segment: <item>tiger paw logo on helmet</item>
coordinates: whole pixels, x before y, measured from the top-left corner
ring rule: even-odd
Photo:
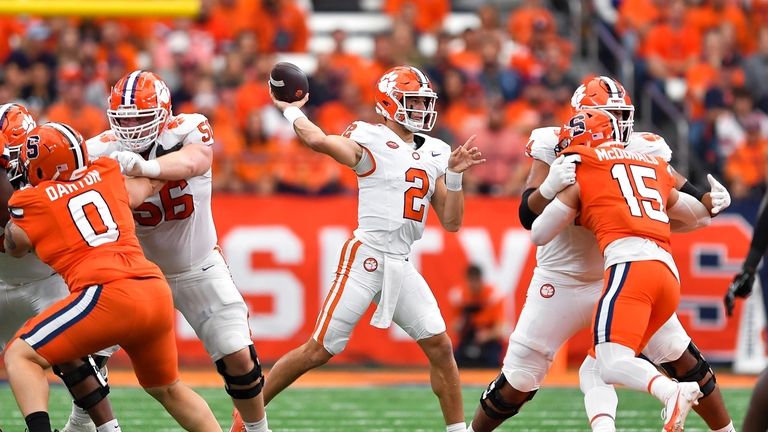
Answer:
[[[378,91],[385,93],[389,93],[395,88],[397,80],[397,72],[393,71],[386,74],[381,77],[378,83]]]

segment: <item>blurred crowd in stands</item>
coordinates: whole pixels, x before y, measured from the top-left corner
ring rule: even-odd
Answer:
[[[196,19],[99,19],[0,17],[0,102],[17,101],[27,105],[39,120],[68,122],[89,138],[108,127],[105,110],[109,87],[122,75],[136,68],[153,70],[165,79],[171,89],[174,113],[199,112],[210,118],[216,141],[214,186],[218,191],[257,193],[333,194],[354,192],[357,183],[353,172],[298,145],[288,124],[271,105],[266,82],[277,53],[308,53],[311,37],[306,0],[203,0],[203,11]],[[479,25],[451,34],[442,25],[452,11],[451,0],[381,0],[381,9],[392,18],[388,31],[371,34],[373,49],[368,57],[344,49],[349,35],[340,29],[333,32],[334,50],[316,53],[316,68],[310,77],[310,100],[306,111],[328,133],[341,134],[353,120],[379,121],[373,109],[375,82],[387,68],[406,63],[424,68],[439,96],[439,118],[432,134],[456,146],[473,134],[489,162],[465,175],[465,189],[471,193],[513,197],[522,191],[529,163],[523,152],[532,128],[564,124],[570,115],[570,97],[587,72],[573,64],[583,62],[570,33],[568,2],[540,0],[475,3]],[[726,178],[736,197],[747,195],[765,183],[768,124],[768,0],[584,0],[585,25],[601,20],[636,59],[636,88],[629,89],[635,101],[643,83],[653,82],[682,107],[691,124],[690,146],[707,169]],[[422,37],[434,42],[430,53],[420,49]]]

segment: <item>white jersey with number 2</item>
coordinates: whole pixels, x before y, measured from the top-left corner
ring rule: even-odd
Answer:
[[[422,236],[431,199],[434,192],[437,179],[445,174],[451,152],[450,146],[443,141],[421,134],[415,134],[415,143],[407,143],[385,125],[356,121],[343,134],[360,144],[364,151],[363,157],[355,169],[359,177],[358,227],[354,234],[362,243],[382,252],[405,256],[410,252],[412,244]]]

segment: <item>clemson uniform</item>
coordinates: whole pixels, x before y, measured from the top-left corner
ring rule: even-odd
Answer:
[[[208,353],[214,361],[250,345],[250,332],[247,321],[247,307],[233,280],[218,246],[211,208],[211,169],[204,174],[180,181],[169,181],[161,190],[135,209],[133,215],[136,225],[136,232],[147,258],[159,266],[172,289],[175,306],[185,317],[203,343]],[[198,114],[180,114],[169,119],[169,123],[159,134],[155,145],[149,149],[148,159],[153,159],[177,150],[186,145],[213,145],[212,131],[205,116]],[[107,156],[122,149],[113,131],[106,131],[86,141],[91,157]]]
[[[605,283],[603,293],[597,305],[593,321],[593,345],[612,341],[633,349],[637,355],[651,337],[674,313],[680,298],[679,275],[671,254],[669,217],[665,212],[668,197],[675,184],[671,169],[663,159],[627,150],[618,145],[593,148],[582,146],[572,146],[564,150],[564,155],[577,154],[582,158],[575,170],[580,190],[579,223],[596,235],[598,245],[605,259]]]
[[[353,238],[344,243],[332,287],[325,300],[312,337],[331,354],[338,354],[345,348],[352,330],[373,300],[379,305],[370,324],[382,328],[388,328],[392,320],[416,341],[443,333],[446,328],[435,299],[425,280],[408,260],[412,244],[422,236],[431,199],[438,178],[445,174],[451,150],[446,143],[423,134],[415,134],[415,144],[405,142],[385,125],[356,121],[343,134],[363,146],[363,157],[355,168],[359,186],[358,211],[358,225]]]
[[[123,347],[131,359],[139,381],[144,388],[170,384],[178,379],[171,293],[158,267],[145,258],[136,236],[123,178],[118,163],[103,157],[95,161],[78,180],[66,182],[48,181],[15,192],[9,202],[12,221],[28,234],[39,258],[63,277],[71,294],[29,321],[17,334],[52,365],[83,357],[106,347],[118,344]]]

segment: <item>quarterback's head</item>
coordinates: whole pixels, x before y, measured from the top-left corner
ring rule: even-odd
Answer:
[[[107,112],[111,128],[125,150],[141,153],[149,148],[153,144],[166,125],[171,115],[171,99],[170,92],[165,82],[152,72],[138,70],[130,73],[121,78],[113,87],[109,99],[109,107]]]
[[[584,145],[590,147],[596,147],[606,143],[615,142],[619,142],[619,128],[618,121],[614,115],[607,111],[602,109],[584,109],[576,112],[567,124],[562,126],[560,132],[558,145],[556,149],[558,153],[570,146],[579,145]]]
[[[607,110],[617,118],[619,126],[620,137],[619,141],[626,144],[633,130],[634,122],[634,107],[629,96],[621,83],[614,79],[606,76],[597,76],[586,81],[576,89],[571,100],[571,105],[574,111],[576,111],[587,108],[597,108]]]
[[[433,90],[426,75],[415,67],[405,66],[398,66],[387,71],[377,82],[376,95],[376,109],[377,113],[404,126],[409,132],[430,131],[434,126],[437,115],[435,108],[437,95]]]
[[[26,142],[21,146],[20,159],[27,182],[33,186],[47,180],[70,181],[76,180],[83,176],[90,163],[86,146],[81,134],[65,124],[52,122],[36,127],[30,132]]]

